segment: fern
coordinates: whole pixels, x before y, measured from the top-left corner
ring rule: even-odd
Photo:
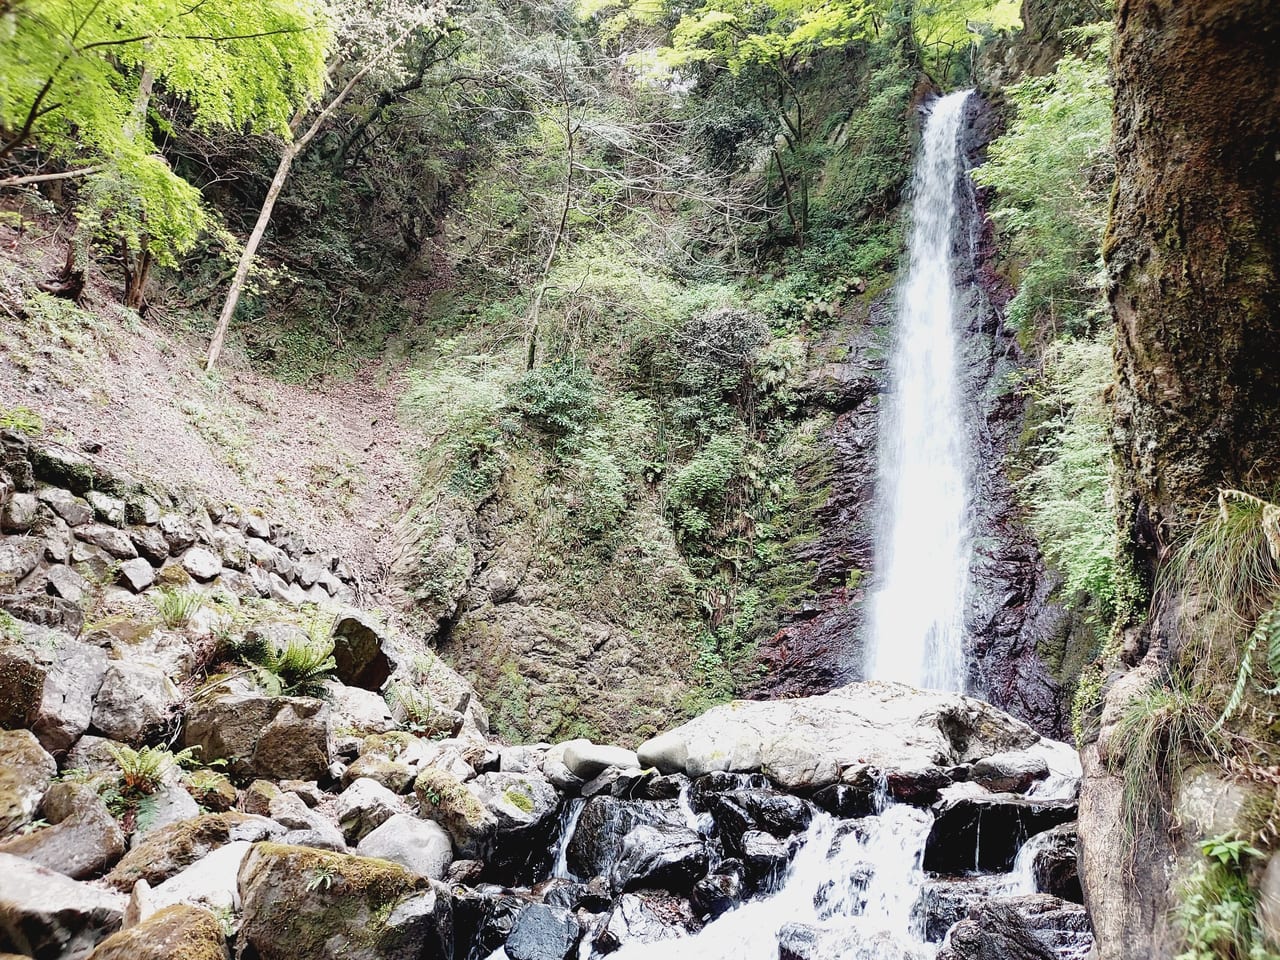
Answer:
[[[317,696],[321,694],[325,683],[336,669],[332,639],[320,643],[309,638],[289,640],[279,647],[267,647],[257,663],[251,664],[263,689],[271,696]]]

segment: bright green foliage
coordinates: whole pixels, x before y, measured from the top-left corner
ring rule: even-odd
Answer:
[[[204,596],[198,592],[189,590],[181,590],[170,587],[161,587],[151,594],[152,602],[166,627],[174,628],[186,625],[204,604]]]
[[[288,640],[278,647],[269,645],[262,651],[257,663],[252,664],[258,681],[269,696],[317,696],[323,691],[325,683],[336,669],[332,640],[318,641],[309,637]]]
[[[1267,949],[1257,915],[1260,900],[1249,881],[1255,864],[1266,856],[1246,840],[1230,836],[1217,836],[1201,841],[1200,848],[1203,858],[1196,863],[1180,890],[1175,916],[1185,949],[1177,955],[1177,960],[1275,960],[1277,955]]]
[[[911,25],[915,41],[931,74],[944,83],[959,63],[959,55],[980,41],[981,32],[1006,31],[1020,27],[1021,0],[915,0],[911,5]]]
[[[553,438],[562,440],[576,436],[585,428],[596,415],[596,396],[598,389],[589,372],[578,365],[567,361],[557,361],[537,367],[515,382],[510,389],[509,407],[532,427]]]
[[[1112,378],[1110,335],[1090,339],[1057,341],[1047,349],[1042,372],[1029,388],[1041,419],[1033,449],[1041,462],[1018,483],[1018,491],[1029,509],[1030,525],[1046,557],[1064,576],[1064,591],[1070,598],[1082,593],[1099,601],[1099,626],[1108,626],[1132,585],[1127,565],[1120,562],[1110,475],[1110,412],[1103,395]]]
[[[119,793],[124,800],[135,802],[155,792],[160,786],[169,772],[182,765],[194,762],[198,747],[187,748],[176,754],[162,747],[145,747],[137,749],[121,745],[109,747],[109,751],[119,770]]]
[[[150,94],[143,86],[144,73],[155,81],[157,92],[184,101],[198,130],[256,128],[287,134],[292,111],[324,86],[324,56],[331,37],[325,8],[316,0],[212,0],[194,4],[181,0],[137,0],[128,4],[81,3],[76,0],[43,0],[19,5],[9,13],[8,30],[0,30],[0,158],[27,141],[64,160],[105,166],[86,187],[85,220],[91,236],[111,235],[123,239],[130,252],[145,251],[172,264],[174,255],[189,250],[209,221],[196,189],[175,175],[156,150],[146,116]]]
[[[1098,261],[1113,168],[1110,140],[1112,95],[1108,78],[1109,25],[1099,24],[1076,32],[1084,52],[1064,57],[1052,75],[1028,78],[1007,91],[1017,113],[1007,133],[991,145],[986,163],[972,173],[978,183],[996,188],[998,197],[993,214],[1016,260],[1022,265],[1017,294],[1007,310],[1010,321],[1027,336],[1082,331],[1095,319],[1100,286]]]

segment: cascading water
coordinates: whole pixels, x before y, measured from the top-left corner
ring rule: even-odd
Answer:
[[[867,679],[900,681],[932,689],[961,691],[965,675],[963,610],[970,557],[966,524],[967,498],[964,436],[957,371],[956,301],[952,253],[958,217],[956,193],[960,165],[958,135],[969,91],[947,95],[935,101],[924,126],[922,149],[916,165],[908,273],[902,285],[892,371],[892,391],[882,418],[880,460],[881,531],[877,560],[879,587],[873,598]]]

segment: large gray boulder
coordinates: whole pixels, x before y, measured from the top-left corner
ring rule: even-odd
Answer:
[[[152,889],[150,893],[151,906],[157,909],[177,904],[188,904],[214,911],[232,911],[241,907],[238,892],[238,873],[253,844],[245,840],[237,840],[219,847]]]
[[[332,758],[329,706],[324,701],[308,698],[286,697],[272,698],[256,694],[222,693],[192,705],[187,712],[183,738],[184,745],[201,747],[201,761],[225,760],[232,776],[277,779],[317,780],[327,775]]]
[[[436,822],[401,813],[389,818],[360,841],[356,851],[362,856],[373,857],[392,861],[415,873],[436,880],[443,880],[452,860],[452,844],[448,833]]]
[[[39,541],[29,537],[6,537],[0,540],[0,593],[12,592],[18,583],[34,570],[39,563],[43,552]]]
[[[717,707],[644,745],[637,751],[641,762],[696,777],[712,771],[763,772],[789,790],[814,790],[838,782],[844,769],[865,765],[877,767],[891,783],[896,779],[907,781],[1004,752],[1031,748],[1042,740],[1034,730],[984,702],[964,695],[921,691],[903,684],[873,682],[848,685],[820,696],[774,701],[737,701]]]
[[[170,719],[172,710],[180,697],[180,692],[163,670],[149,664],[126,661],[113,661],[106,670],[96,698],[92,715],[92,725],[106,737],[128,743],[134,743],[164,727]]]
[[[42,798],[57,770],[56,762],[41,746],[33,734],[25,730],[0,730],[0,836],[12,833],[33,821]]]
[[[108,667],[107,653],[96,646],[63,638],[44,660],[47,664],[40,704],[30,726],[47,749],[57,753],[67,750],[89,728],[95,701]]]
[[[41,960],[81,960],[89,954],[95,945],[120,927],[126,902],[124,896],[68,877],[27,860],[7,854],[0,855],[0,950],[18,953]]]
[[[597,745],[588,740],[582,739],[567,742],[564,747],[562,759],[569,772],[585,781],[593,779],[610,767],[633,768],[640,766],[636,752],[623,748],[607,745]]]
[[[333,812],[348,843],[357,843],[376,828],[397,814],[405,812],[405,803],[397,794],[371,779],[363,778],[355,781],[334,800]]]
[[[99,548],[117,560],[131,560],[138,556],[136,548],[125,531],[100,523],[93,523],[74,528],[74,534],[76,538]]]
[[[75,879],[82,879],[100,875],[122,857],[125,851],[125,838],[115,819],[94,791],[74,782],[61,782],[50,787],[44,796],[39,809],[42,818],[51,825],[0,842],[0,853],[18,856]]]
[[[238,944],[240,955],[267,960],[449,960],[453,951],[451,896],[445,887],[391,862],[265,842],[254,847],[239,870],[239,890],[243,908]]]

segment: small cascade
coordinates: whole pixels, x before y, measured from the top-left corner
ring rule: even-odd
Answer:
[[[902,284],[892,367],[892,388],[881,419],[879,502],[881,528],[877,549],[878,588],[871,602],[871,644],[865,672],[868,679],[901,681],[920,687],[956,691],[963,689],[965,673],[963,616],[970,559],[966,454],[957,367],[957,332],[953,255],[958,221],[957,184],[961,170],[958,137],[969,92],[964,90],[935,100],[924,126],[922,147],[915,171],[908,271]]]
[[[578,797],[570,800],[561,811],[554,850],[555,854],[550,878],[576,880],[568,866],[568,848],[577,827],[578,822],[586,803],[585,799]]]

